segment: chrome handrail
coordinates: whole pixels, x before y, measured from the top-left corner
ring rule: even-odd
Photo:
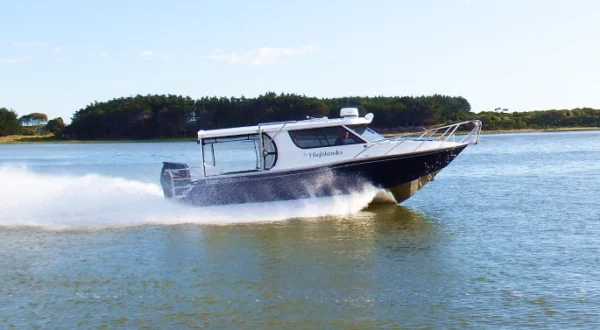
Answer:
[[[463,139],[458,142],[463,143],[473,136],[477,137],[475,143],[478,143],[478,138],[481,131],[482,124],[480,120],[470,120],[468,121],[463,121],[447,125],[426,129],[425,131],[408,133],[402,135],[387,139],[386,140],[392,141],[396,141],[407,138],[412,136],[419,135],[418,137],[410,140],[417,141],[421,140],[425,138],[431,138],[442,130],[445,130],[444,133],[439,136],[438,140],[442,140],[447,141],[450,139],[454,139],[456,138],[455,134],[458,128],[461,126],[469,124],[474,124],[475,126]],[[446,133],[451,132],[448,134]]]
[[[383,143],[396,142],[391,148],[384,153],[385,156],[406,141],[423,141],[415,147],[413,151],[418,150],[426,141],[443,141],[439,147],[441,147],[447,142],[456,142],[456,132],[458,131],[459,127],[473,124],[474,128],[469,131],[458,143],[478,144],[479,140],[479,136],[481,132],[482,124],[481,120],[467,120],[437,127],[429,128],[423,131],[406,133],[395,137],[373,142],[354,157],[354,159],[372,147]],[[438,136],[434,138],[437,134]]]

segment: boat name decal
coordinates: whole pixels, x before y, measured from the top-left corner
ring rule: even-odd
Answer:
[[[333,151],[323,151],[317,152],[315,151],[307,153],[304,153],[304,156],[308,156],[310,158],[320,158],[326,156],[335,156],[342,155],[343,153],[343,151],[337,150]]]

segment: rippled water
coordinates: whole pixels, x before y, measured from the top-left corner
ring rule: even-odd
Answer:
[[[575,132],[493,135],[483,136],[480,144],[468,148],[431,183],[401,206],[385,205],[366,207],[375,192],[371,189],[341,198],[192,209],[166,202],[157,183],[161,160],[194,161],[199,151],[195,143],[48,144],[0,145],[0,328],[322,328],[362,329],[373,328],[439,329],[454,328],[493,329],[512,328],[599,328],[600,314],[600,132]]]

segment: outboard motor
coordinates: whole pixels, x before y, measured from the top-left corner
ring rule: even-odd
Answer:
[[[185,196],[184,193],[188,191],[191,184],[190,173],[188,165],[181,163],[163,162],[163,166],[161,171],[160,178],[161,185],[164,193],[164,196],[168,198]]]

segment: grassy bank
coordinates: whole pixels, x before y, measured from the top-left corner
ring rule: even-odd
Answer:
[[[9,136],[0,137],[0,144],[8,144],[31,143],[42,143],[46,142],[57,143],[134,143],[157,142],[194,142],[196,141],[195,137],[181,138],[172,138],[140,139],[131,139],[109,140],[77,140],[57,139],[54,135],[34,136],[14,135]]]
[[[18,143],[41,142],[46,142],[55,141],[55,139],[54,135],[50,134],[51,135],[42,135],[32,136],[18,135],[0,136],[0,143]]]

